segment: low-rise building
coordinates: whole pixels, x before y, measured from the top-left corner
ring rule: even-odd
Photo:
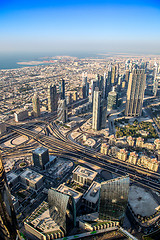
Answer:
[[[105,155],[109,155],[108,154],[109,145],[106,143],[102,143],[101,148],[101,153]]]
[[[127,137],[127,141],[128,145],[133,147],[135,142],[132,136],[128,136],[130,137]]]
[[[51,218],[49,211],[49,207],[47,202],[43,202],[29,217],[25,220],[24,225],[26,232],[30,240],[31,239],[48,240],[50,239],[51,240],[59,238],[64,237],[64,233],[61,229],[59,225]]]
[[[145,143],[144,142],[143,147],[150,150],[154,150],[155,149],[155,145],[151,143]]]
[[[73,172],[73,179],[74,181],[79,183],[80,184],[88,186],[92,183],[98,173],[97,172],[83,167],[79,165],[73,170],[72,174]]]
[[[59,191],[63,193],[71,195],[73,197],[76,204],[76,206],[77,208],[79,204],[83,195],[84,194],[77,191],[76,190],[71,188],[67,186],[63,183],[64,184],[62,184],[56,189]]]
[[[143,148],[144,143],[144,139],[140,137],[139,136],[136,140],[136,147]]]
[[[101,184],[97,182],[93,181],[92,183],[86,192],[83,197],[83,201],[86,206],[91,209],[95,211],[96,211],[98,204],[99,198],[100,188]]]
[[[129,159],[128,157],[128,162],[135,165],[137,164],[138,154],[135,152],[130,152]]]
[[[111,135],[109,139],[109,145],[115,145],[116,141],[115,136],[113,135]]]
[[[24,109],[21,109],[19,110],[14,113],[15,121],[16,122],[22,121],[28,118],[28,111]]]
[[[157,172],[158,170],[159,164],[156,158],[150,158],[144,155],[142,156],[140,156],[142,157],[138,159],[137,164],[138,165],[148,169],[152,171]]]
[[[120,160],[126,161],[127,159],[128,153],[129,152],[124,149],[119,149],[121,150],[117,152],[117,158]]]
[[[13,172],[9,172],[11,173],[7,174],[7,181],[10,188],[11,188],[17,184],[19,180],[19,176],[15,173]]]
[[[25,169],[27,170],[24,170],[20,176],[22,182],[26,185],[34,189],[35,190],[37,190],[41,188],[43,184],[43,175],[40,174],[30,169]]]
[[[156,150],[160,150],[160,139],[155,139],[154,143],[156,148]]]

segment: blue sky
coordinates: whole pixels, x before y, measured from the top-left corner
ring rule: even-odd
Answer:
[[[32,0],[11,1],[1,0],[0,11],[0,31],[1,35],[0,40],[0,52],[59,52],[76,52],[81,51],[85,52],[104,53],[109,51],[128,52],[137,52],[160,53],[160,33],[159,29],[160,17],[160,1],[149,0],[129,1],[124,0],[118,1],[105,0],[93,1],[89,0],[83,1],[84,0],[79,1],[43,0],[36,1]]]

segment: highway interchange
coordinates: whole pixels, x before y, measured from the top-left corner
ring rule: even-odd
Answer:
[[[32,139],[36,142],[48,148],[54,155],[61,156],[67,158],[71,158],[77,161],[82,160],[87,163],[90,163],[97,166],[101,167],[101,168],[116,174],[120,176],[128,174],[131,180],[136,182],[150,189],[155,191],[160,192],[160,184],[159,180],[160,178],[160,174],[152,172],[138,166],[135,166],[121,162],[117,159],[109,156],[105,156],[100,153],[79,144],[74,141],[72,141],[67,137],[60,132],[58,127],[55,122],[50,119],[50,122],[45,122],[45,127],[44,127],[51,136],[46,136],[45,134],[41,133],[36,134],[35,132],[30,129],[25,128],[25,125],[15,125],[7,124],[10,130],[19,134],[27,136]]]

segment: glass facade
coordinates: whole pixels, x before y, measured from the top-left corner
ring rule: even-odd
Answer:
[[[129,186],[130,181],[128,176],[124,176],[126,177],[121,177],[104,182],[101,185],[100,195],[99,210],[99,219],[104,220],[119,220],[123,219],[126,209],[128,200]]]
[[[9,191],[5,173],[2,161],[2,158],[0,154],[0,239],[3,240],[12,240],[19,239],[21,238],[16,235],[18,235],[17,226],[16,216],[12,202],[10,191]]]
[[[73,197],[67,194],[65,194],[54,189],[50,189],[48,192],[48,200],[50,215],[53,220],[63,229],[65,233],[68,233],[76,224],[76,210],[75,203]]]
[[[38,148],[32,152],[32,156],[34,164],[34,166],[40,167],[42,169],[46,168],[44,167],[49,161],[49,156],[48,149],[43,147],[39,147],[41,148]]]

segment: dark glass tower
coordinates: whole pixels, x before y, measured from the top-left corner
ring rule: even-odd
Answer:
[[[128,201],[129,185],[130,181],[128,176],[124,176],[126,177],[121,177],[104,182],[101,185],[100,195],[99,212],[99,219],[104,220],[112,220],[110,221],[119,220],[119,221],[123,220],[127,205]]]
[[[4,169],[2,161],[2,157],[0,153],[0,239],[3,240],[17,240],[21,239],[19,235],[17,224],[16,216],[12,202],[11,195],[8,186]]]
[[[51,218],[61,227],[66,234],[76,226],[76,207],[75,202],[73,197],[67,194],[61,192],[52,188],[48,190],[48,196],[49,210]]]
[[[59,91],[61,95],[61,99],[65,99],[65,81],[62,79],[59,83]]]

